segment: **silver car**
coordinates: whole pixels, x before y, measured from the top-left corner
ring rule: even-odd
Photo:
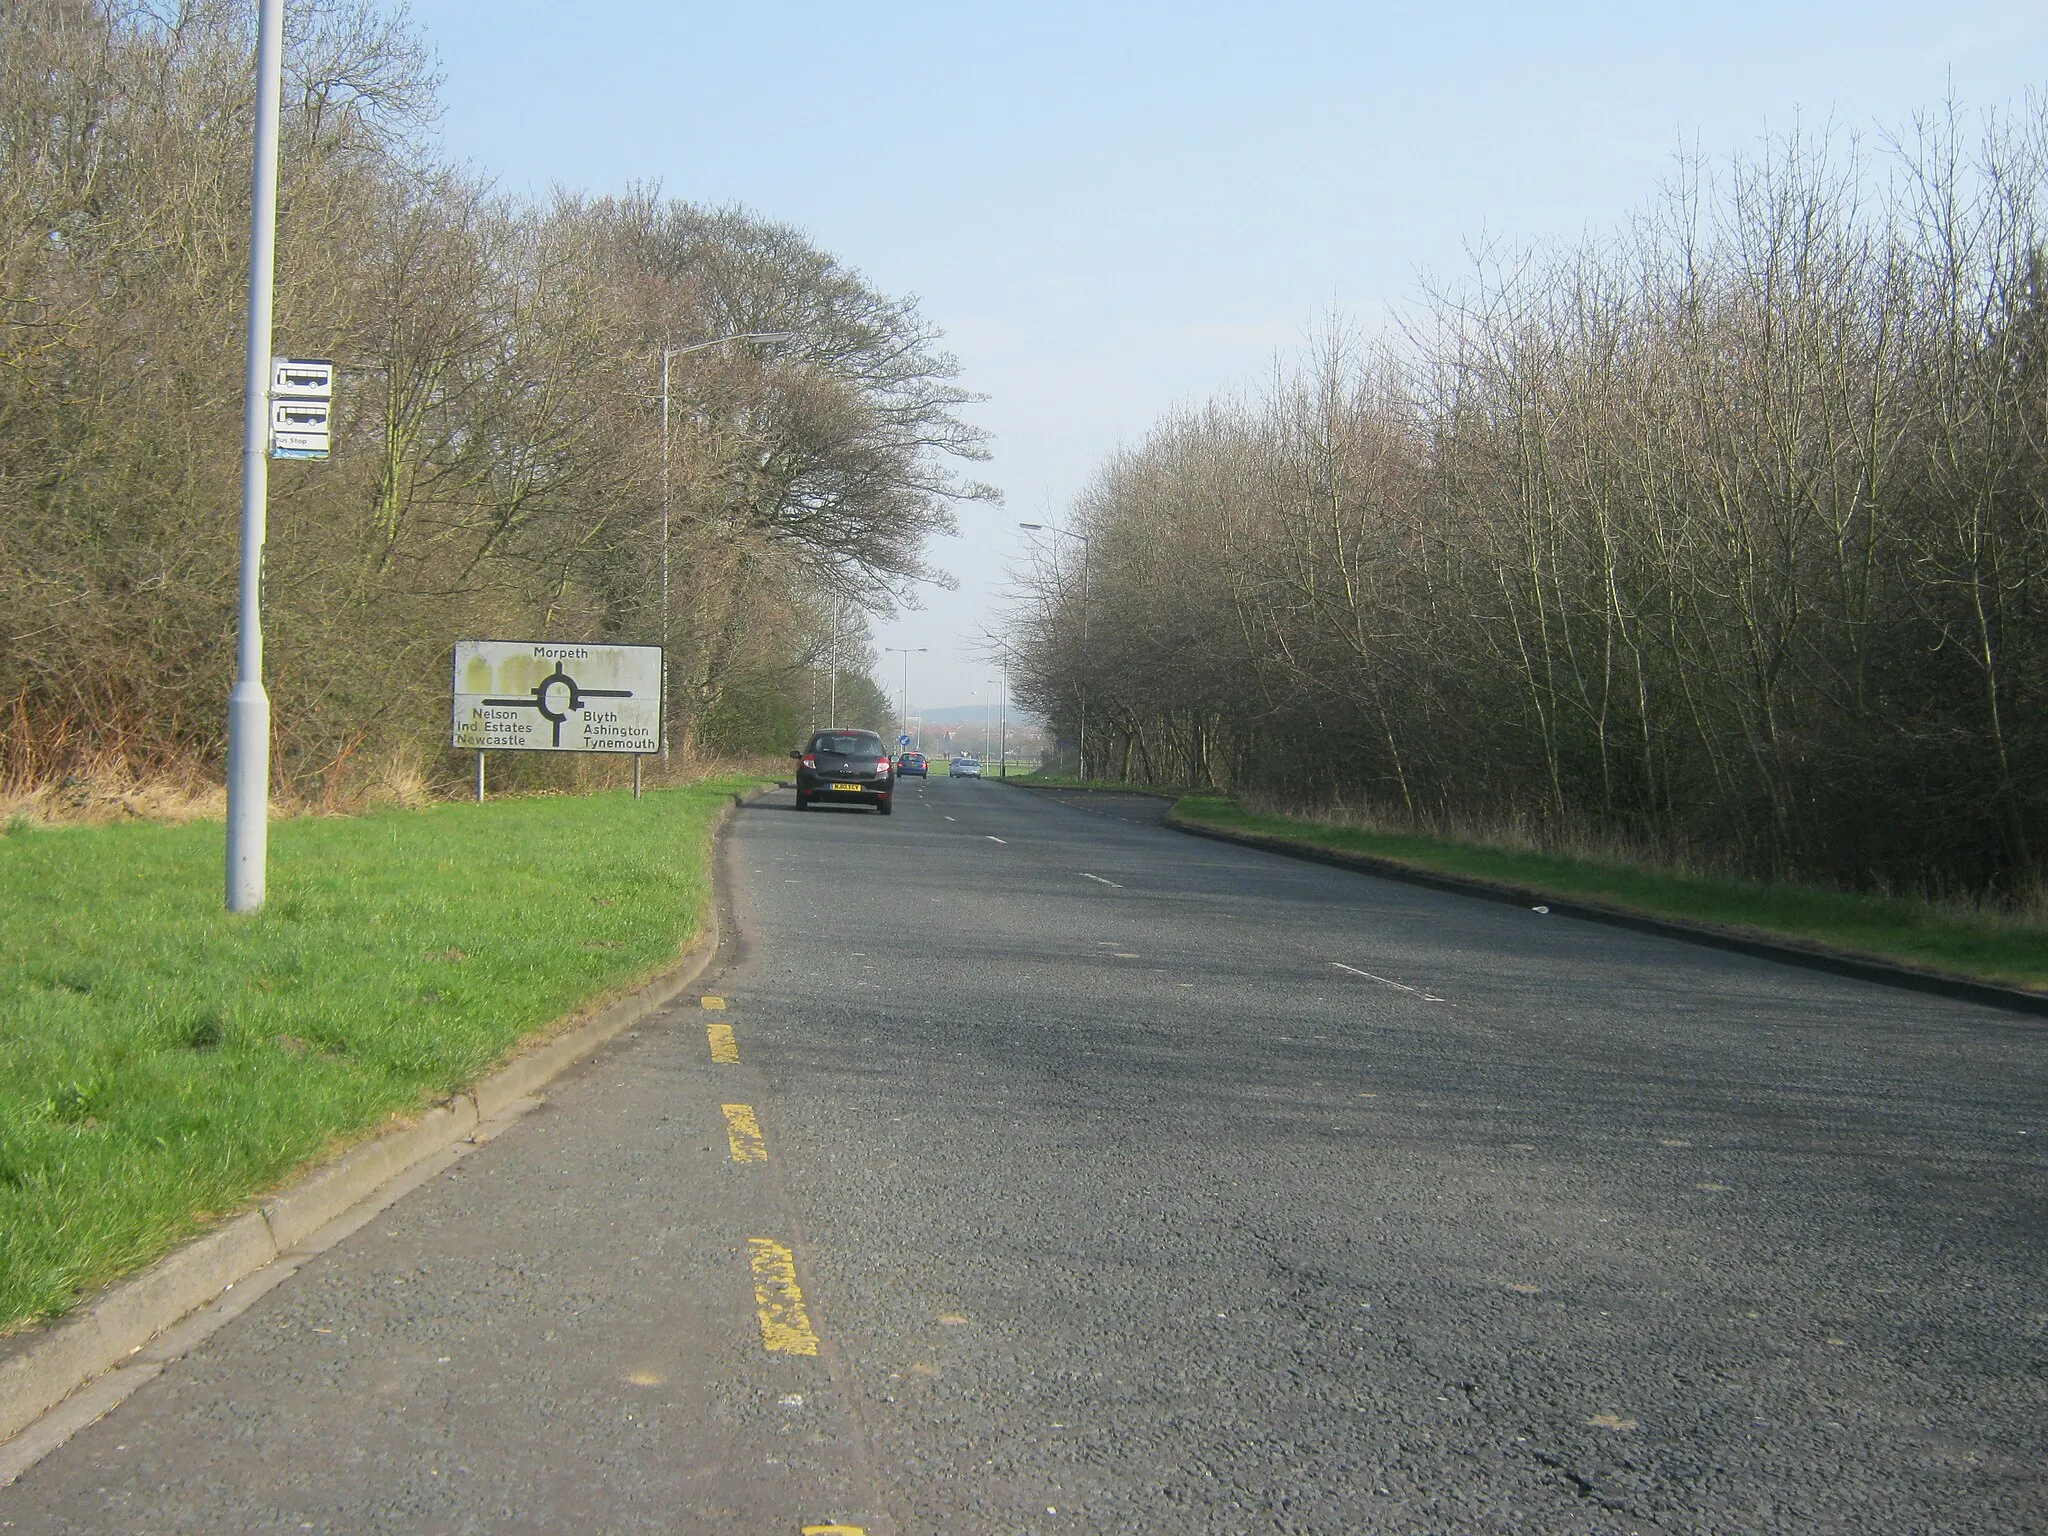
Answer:
[[[978,759],[964,756],[952,758],[949,765],[949,778],[971,777],[978,778],[982,776],[982,765]]]

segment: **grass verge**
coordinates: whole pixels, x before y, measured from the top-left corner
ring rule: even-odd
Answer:
[[[1117,792],[1126,794],[1149,795],[1170,799],[1186,793],[1186,790],[1095,779],[1085,779],[1071,775],[1014,774],[1009,775],[1009,781],[1025,787],[1035,787]]]
[[[1249,810],[1224,797],[1196,795],[1178,800],[1173,816],[1219,829],[1249,832],[1310,846],[1365,855],[1418,870],[1509,884],[1542,894],[1763,937],[1817,945],[1849,954],[2039,991],[2048,989],[2048,930],[2040,922],[1949,908],[1926,901],[1860,895],[1800,886],[1662,873],[1636,865],[1356,828]]]
[[[222,827],[217,823],[14,829],[0,839],[0,1334],[65,1309],[84,1292],[146,1263],[322,1154],[479,1077],[527,1035],[598,997],[660,972],[695,935],[708,903],[710,832],[732,793],[759,781],[738,777],[654,792],[637,802],[626,792],[524,799],[273,824],[268,904],[260,914],[236,919],[222,910]]]

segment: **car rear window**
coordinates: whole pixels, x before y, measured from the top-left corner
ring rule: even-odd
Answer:
[[[814,739],[813,750],[846,756],[882,756],[882,747],[879,735],[868,733],[823,734]]]

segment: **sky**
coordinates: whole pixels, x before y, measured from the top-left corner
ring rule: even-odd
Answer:
[[[1901,3],[1477,4],[1129,3],[819,0],[709,6],[686,0],[621,0],[605,8],[519,0],[413,0],[412,13],[445,69],[443,146],[511,192],[616,191],[635,183],[791,223],[888,294],[915,296],[958,358],[995,456],[975,472],[1005,493],[1002,505],[966,505],[932,557],[960,582],[877,629],[878,645],[908,647],[911,710],[977,702],[999,673],[976,640],[993,627],[1007,578],[1033,539],[1018,523],[1057,524],[1105,457],[1174,407],[1257,386],[1334,315],[1370,334],[1415,302],[1427,281],[1456,281],[1479,243],[1568,241],[1609,231],[1652,196],[1682,150],[1721,162],[1792,129],[1881,138],[1951,99],[1967,109],[2014,107],[2048,84],[2048,0],[1925,0]],[[905,658],[890,654],[878,680],[899,691]]]

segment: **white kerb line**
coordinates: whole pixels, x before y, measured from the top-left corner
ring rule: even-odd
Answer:
[[[1348,965],[1341,962],[1330,962],[1334,967],[1346,972],[1417,996],[1426,1001],[1443,1002],[1447,1000],[1416,987],[1411,986]]]
[[[1117,889],[1125,888],[1119,884],[1087,872],[1079,872],[1083,878]]]
[[[1006,844],[1006,840],[992,835],[985,835],[988,840],[996,842],[1000,844]]]

